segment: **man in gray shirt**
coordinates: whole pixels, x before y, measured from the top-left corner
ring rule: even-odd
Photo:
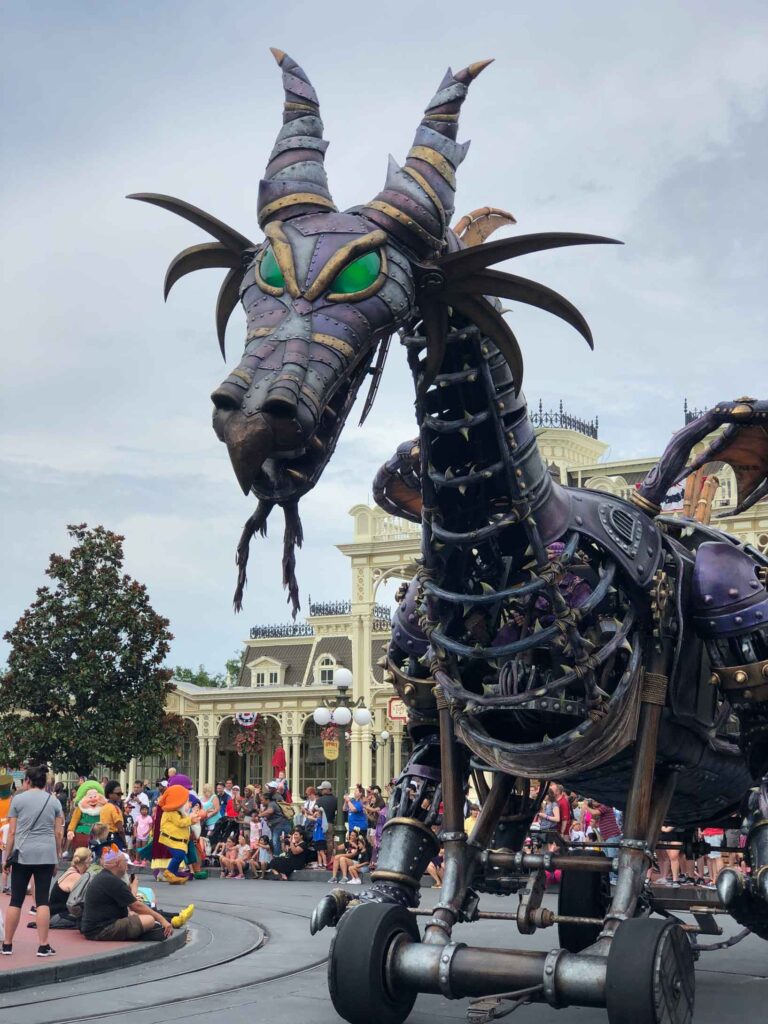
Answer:
[[[49,906],[49,893],[54,872],[62,851],[64,824],[62,808],[60,801],[44,791],[48,769],[44,765],[27,768],[22,791],[14,796],[9,812],[9,827],[7,853],[9,862],[16,853],[11,875],[11,897],[5,924],[5,940],[0,951],[2,955],[9,956],[13,954],[13,938],[19,923],[21,910],[30,880],[34,877],[37,931],[39,940],[37,955],[41,957],[53,956],[55,952],[48,943],[50,917]]]

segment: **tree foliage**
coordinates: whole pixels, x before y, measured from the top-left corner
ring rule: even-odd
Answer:
[[[224,673],[210,673],[201,663],[196,670],[181,666],[175,666],[173,670],[173,677],[202,687],[223,687],[227,685],[228,676],[236,684],[238,679],[243,658],[240,652],[236,651],[232,657],[226,660]]]
[[[123,572],[123,538],[99,525],[92,529],[83,524],[67,527],[74,544],[68,556],[52,554],[45,574],[54,582],[38,589],[35,600],[5,637],[12,647],[0,689],[0,762],[14,767],[29,761],[48,762],[54,771],[73,771],[85,775],[101,764],[116,770],[125,768],[131,758],[157,755],[176,744],[183,728],[180,717],[165,712],[172,672],[162,667],[172,639],[168,620],[154,612],[144,586]]]

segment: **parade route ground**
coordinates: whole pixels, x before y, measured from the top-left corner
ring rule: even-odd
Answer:
[[[194,900],[197,907],[185,946],[167,958],[55,984],[0,994],[0,1024],[122,1024],[126,1015],[145,1024],[182,1021],[225,1020],[229,1024],[338,1024],[339,1020],[331,1004],[326,985],[326,959],[332,932],[309,936],[308,918],[322,891],[317,883],[210,880],[185,886],[181,893],[159,884],[158,899],[163,909],[174,909]],[[704,954],[698,962],[695,1024],[722,1024],[740,1019],[762,1020],[768,993],[768,944],[751,936],[731,949]],[[486,921],[456,929],[456,939],[476,945],[550,950],[557,942],[554,928],[527,937],[519,936],[510,922]],[[605,1011],[581,1008],[555,1010],[539,1004],[520,1008],[514,1015],[515,1024],[570,1024],[608,1024]],[[409,1023],[465,1022],[467,1001],[449,1002],[435,996],[420,996]],[[517,899],[485,896],[481,902],[486,910],[512,910]],[[422,891],[422,906],[432,907],[440,893],[427,889]],[[727,937],[738,930],[728,919],[720,918]],[[85,957],[94,956],[96,944],[82,942]]]

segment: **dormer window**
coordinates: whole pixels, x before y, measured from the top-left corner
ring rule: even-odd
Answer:
[[[248,666],[250,671],[251,686],[256,687],[278,686],[283,685],[285,676],[285,665],[273,659],[263,656],[258,658]]]

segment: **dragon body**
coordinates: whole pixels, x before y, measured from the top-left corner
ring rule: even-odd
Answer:
[[[283,122],[259,189],[258,220],[265,239],[257,243],[184,201],[148,192],[131,196],[177,213],[210,233],[216,241],[188,248],[170,264],[165,291],[192,270],[218,266],[228,270],[217,303],[217,330],[223,354],[227,318],[240,300],[247,316],[246,341],[240,361],[213,393],[215,431],[227,447],[239,485],[259,499],[238,546],[237,607],[243,602],[249,541],[279,506],[286,519],[282,576],[295,612],[299,606],[294,549],[302,542],[299,499],[319,481],[366,376],[374,377],[363,417],[375,396],[392,335],[399,334],[413,378],[418,436],[403,444],[375,478],[374,497],[387,511],[422,524],[422,558],[417,575],[401,592],[386,660],[388,678],[409,709],[414,751],[395,788],[372,886],[359,901],[334,891],[315,910],[312,929],[339,924],[330,967],[331,994],[338,1011],[350,1021],[404,1020],[418,991],[439,991],[449,997],[511,990],[529,976],[514,955],[481,983],[468,980],[483,964],[450,939],[454,923],[476,916],[478,891],[514,891],[505,866],[532,872],[516,921],[522,932],[553,923],[540,908],[544,862],[520,849],[537,804],[529,780],[555,778],[626,812],[614,894],[592,912],[603,924],[591,937],[590,959],[576,983],[565,960],[543,960],[535,995],[557,1005],[579,1001],[611,1006],[611,958],[654,907],[643,883],[661,827],[737,823],[747,795],[768,772],[768,599],[766,558],[708,525],[658,514],[668,487],[713,458],[735,465],[741,510],[766,494],[768,403],[747,399],[722,404],[679,432],[632,501],[560,485],[541,455],[522,391],[523,361],[517,339],[504,318],[500,302],[523,302],[560,317],[592,345],[590,327],[571,302],[536,281],[493,269],[496,263],[563,246],[613,243],[612,238],[564,233],[531,234],[486,241],[495,228],[514,224],[512,215],[488,206],[451,227],[457,171],[468,149],[457,140],[460,111],[470,85],[489,61],[446,74],[425,111],[403,166],[391,160],[383,189],[364,205],[339,213],[327,183],[319,102],[305,71],[282,51],[273,51],[284,78]],[[720,893],[723,908],[768,938],[768,792],[765,781],[749,809],[752,877],[747,884],[727,876]],[[421,874],[436,848],[433,826],[441,824],[447,874],[440,900],[421,939],[409,913],[417,904]],[[663,924],[650,935],[649,970],[660,987],[659,962],[677,972],[683,992],[690,981],[687,939]],[[463,798],[471,776],[483,805],[471,837],[463,832]],[[387,978],[353,994],[334,978],[352,961],[364,977]],[[724,433],[689,466],[691,449],[723,424]],[[693,996],[666,1019],[684,1022]]]

